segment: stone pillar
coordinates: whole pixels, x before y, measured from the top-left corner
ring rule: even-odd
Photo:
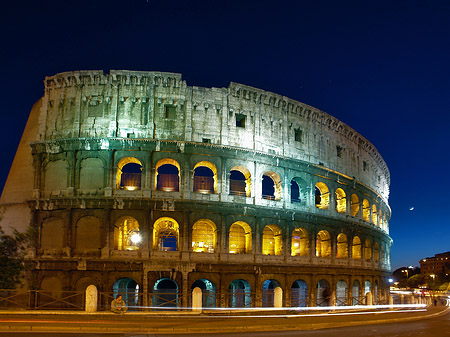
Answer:
[[[201,312],[202,310],[202,292],[200,288],[199,287],[195,287],[192,292],[192,311],[197,312]]]
[[[96,312],[97,310],[98,295],[98,291],[95,285],[89,285],[86,290],[85,297],[86,301],[85,302],[85,311],[89,313]]]
[[[373,299],[372,292],[367,292],[366,295],[366,305],[373,305]]]
[[[283,307],[283,292],[281,287],[276,287],[274,290],[274,307],[279,308]]]
[[[190,274],[186,271],[182,271],[181,274],[182,272],[182,307],[186,308],[188,305],[188,294],[189,296],[188,287],[188,274]]]

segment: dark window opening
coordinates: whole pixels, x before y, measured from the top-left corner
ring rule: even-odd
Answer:
[[[173,165],[169,164],[164,164],[158,168],[157,183],[157,190],[167,191],[170,192],[175,191],[179,191],[179,172],[177,167]]]
[[[274,192],[275,192],[274,182],[271,177],[264,175],[263,174],[262,185],[262,198],[264,199],[271,200],[275,200]]]
[[[169,229],[164,229],[166,230],[161,230],[159,233],[159,250],[162,251],[177,251],[177,234],[173,232],[173,231]]]
[[[246,179],[243,173],[239,172],[241,171],[232,170],[230,173],[230,195],[245,196],[246,196]]]
[[[174,106],[169,105],[165,105],[165,119],[175,119],[176,115],[176,107]]]
[[[368,166],[366,161],[363,161],[363,171],[367,171],[367,167],[368,169],[367,165]]]
[[[194,192],[208,194],[214,193],[214,174],[212,170],[207,167],[204,167],[200,166],[195,169],[194,174]]]
[[[294,133],[295,139],[295,141],[300,142],[302,142],[302,130],[298,129],[295,129]]]
[[[340,146],[336,146],[337,156],[337,157],[342,158],[343,148]]]
[[[141,165],[140,165],[136,163],[129,163],[125,165],[124,165],[122,169],[122,172],[120,182],[120,189],[131,190],[139,190],[141,187],[141,173],[142,169]]]
[[[296,181],[292,180],[291,183],[291,203],[300,203],[300,193],[299,186]]]
[[[236,127],[238,127],[245,128],[246,116],[244,115],[236,114]]]
[[[211,139],[206,138],[202,138],[202,143],[205,143],[210,144],[211,143]]]

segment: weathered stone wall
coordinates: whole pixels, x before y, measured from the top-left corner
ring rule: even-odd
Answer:
[[[372,144],[354,130],[337,119],[313,107],[273,93],[231,82],[228,88],[210,88],[188,87],[179,74],[150,72],[112,71],[106,75],[99,71],[81,71],[58,74],[45,79],[46,88],[41,114],[40,140],[49,140],[71,138],[110,137],[177,140],[198,142],[209,141],[213,144],[240,147],[296,159],[323,166],[355,178],[375,190],[387,202],[390,178],[387,166]],[[243,118],[244,127],[236,127],[236,118]]]

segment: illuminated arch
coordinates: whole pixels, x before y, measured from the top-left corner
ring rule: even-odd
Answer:
[[[343,189],[342,188],[338,188],[335,192],[335,208],[338,213],[342,213],[342,214],[346,212],[346,204],[347,200],[346,199],[346,195]]]
[[[195,252],[201,252],[214,253],[216,246],[216,234],[217,230],[216,226],[213,221],[206,219],[201,219],[196,222],[193,226],[192,231],[192,250]]]
[[[315,206],[320,209],[328,209],[329,205],[329,190],[327,186],[327,185],[322,182],[318,182],[315,186]]]
[[[153,249],[163,251],[178,251],[179,231],[179,225],[175,219],[168,217],[161,217],[154,222],[153,229]]]
[[[324,258],[331,257],[331,237],[328,231],[324,230],[322,230],[318,232],[316,239],[316,257],[322,257]]]
[[[336,258],[347,258],[348,256],[348,241],[347,237],[344,233],[340,233],[337,237],[337,245]]]
[[[196,174],[195,170],[200,167],[205,167],[211,170],[212,172],[212,193],[217,193],[217,169],[215,165],[210,162],[206,161],[201,161],[194,166],[194,192],[203,191],[209,191],[211,190],[210,185],[210,179],[205,179],[210,177],[204,177],[196,176]],[[204,179],[199,179],[201,178],[206,178]]]
[[[282,231],[278,226],[274,225],[266,225],[263,231],[262,240],[263,238],[262,247],[262,255],[282,255]]]
[[[384,227],[383,218],[382,210],[380,208],[378,211],[379,215],[378,218],[379,220],[378,227],[382,228]]]
[[[376,205],[374,203],[372,206],[372,221],[375,226],[378,226],[377,209]]]
[[[363,220],[367,222],[371,221],[370,220],[370,205],[366,198],[365,200],[364,198],[363,203]]]
[[[375,263],[379,263],[379,259],[380,253],[379,246],[378,242],[375,242],[374,247],[374,259]]]
[[[351,197],[351,214],[352,216],[356,216],[358,214],[360,206],[359,201],[359,199],[357,195],[356,194],[352,194]]]
[[[372,250],[371,241],[368,239],[366,239],[364,245],[364,257],[366,261],[370,261],[372,257]]]
[[[352,258],[355,259],[361,259],[362,255],[362,250],[360,237],[356,236],[353,238],[352,245]]]
[[[237,195],[249,197],[251,196],[251,176],[250,171],[246,168],[242,166],[235,166],[230,169],[230,195]],[[239,178],[239,172],[242,175]]]
[[[336,306],[343,306],[347,305],[347,283],[346,281],[341,279],[341,280],[338,281],[336,285]]]
[[[178,162],[173,159],[169,158],[165,158],[158,161],[155,167],[155,190],[172,191],[179,191],[181,183],[181,168]],[[176,167],[178,170],[178,174],[161,174],[158,172],[159,168],[164,165],[170,165]]]
[[[138,250],[141,239],[139,225],[138,221],[134,218],[130,216],[122,216],[115,222],[114,229],[114,249],[119,250]]]
[[[140,189],[141,185],[141,173],[131,173],[123,172],[125,166],[129,164],[135,164],[139,165],[142,171],[142,164],[137,158],[131,157],[125,157],[120,160],[117,165],[116,184],[116,188],[118,189],[135,190]]]
[[[276,173],[272,171],[268,171],[262,174],[262,198],[264,199],[275,200],[280,200],[281,198],[282,193],[281,184],[281,180],[280,176]]]
[[[309,240],[307,231],[303,228],[295,228],[292,233],[291,251],[291,255],[294,256],[308,256],[309,254]]]
[[[250,254],[252,251],[252,234],[250,226],[246,223],[242,221],[237,221],[230,226],[229,235],[229,254]]]

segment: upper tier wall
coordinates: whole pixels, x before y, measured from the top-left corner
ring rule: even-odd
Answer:
[[[355,178],[376,191],[387,201],[389,193],[390,176],[387,166],[375,147],[356,131],[332,116],[315,108],[291,99],[266,91],[231,82],[229,88],[214,88],[188,87],[179,74],[157,72],[113,71],[106,75],[101,71],[81,71],[61,73],[45,79],[45,90],[39,120],[39,140],[98,137],[144,138],[201,142],[252,149],[279,156],[289,157],[320,165]]]

